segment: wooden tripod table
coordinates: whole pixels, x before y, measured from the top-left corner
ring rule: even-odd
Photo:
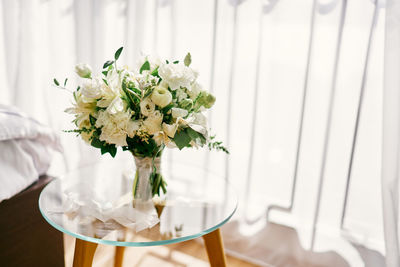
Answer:
[[[114,266],[122,266],[125,247],[139,247],[163,245],[182,242],[196,238],[203,237],[211,267],[225,267],[226,263],[220,227],[230,219],[236,210],[237,204],[237,196],[231,186],[223,179],[211,173],[187,164],[177,164],[173,167],[180,172],[167,178],[168,184],[168,193],[160,198],[153,199],[154,207],[145,213],[138,214],[137,210],[133,208],[130,190],[132,185],[133,174],[122,170],[135,168],[131,165],[128,169],[122,161],[106,164],[97,164],[80,169],[50,183],[43,190],[39,199],[39,207],[43,216],[49,224],[60,231],[76,238],[73,267],[91,266],[96,249],[98,244],[112,245],[116,247]]]

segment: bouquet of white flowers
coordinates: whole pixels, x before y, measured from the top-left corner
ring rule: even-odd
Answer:
[[[104,63],[101,75],[93,75],[90,67],[86,64],[78,64],[75,68],[76,73],[83,79],[81,84],[73,92],[74,101],[73,106],[65,111],[75,115],[74,123],[77,128],[67,132],[74,132],[81,136],[83,140],[94,147],[101,149],[101,154],[108,153],[114,158],[118,147],[130,151],[135,157],[137,168],[133,191],[136,198],[138,189],[141,185],[139,171],[144,166],[151,166],[148,172],[151,191],[151,196],[160,195],[160,188],[166,193],[166,184],[162,176],[159,172],[159,159],[164,147],[182,149],[186,147],[202,147],[207,145],[209,149],[216,149],[228,152],[221,144],[208,135],[207,120],[203,113],[207,109],[211,108],[215,101],[215,97],[203,89],[197,80],[198,73],[190,67],[192,57],[188,53],[183,62],[152,60],[148,56],[135,70],[117,65],[117,61],[122,51],[122,47],[115,52],[114,59]],[[56,86],[65,89],[67,80],[62,87],[57,79],[53,79]]]

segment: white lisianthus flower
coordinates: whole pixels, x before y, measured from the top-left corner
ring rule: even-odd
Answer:
[[[198,74],[192,69],[182,64],[168,64],[164,63],[160,65],[158,72],[160,76],[169,86],[173,90],[179,89],[180,87],[184,87],[190,90],[190,86],[197,78]]]
[[[181,117],[181,118],[185,117],[188,113],[188,111],[184,109],[178,108],[173,108],[171,109],[172,113],[172,117],[174,118],[178,118]]]
[[[141,113],[145,116],[149,116],[151,114],[155,111],[155,105],[149,98],[145,98],[140,104]]]
[[[101,97],[103,93],[103,81],[98,77],[97,77],[90,79],[86,79],[83,84],[81,88],[81,91],[82,95],[88,98],[97,99]]]
[[[153,92],[151,96],[151,99],[153,103],[162,108],[163,108],[169,104],[172,100],[172,96],[170,92],[166,89],[160,86],[156,86],[158,87],[155,87]]]
[[[157,132],[161,131],[161,127],[163,116],[158,110],[156,110],[147,117],[143,122],[143,124],[147,132],[151,135],[156,133]]]
[[[75,65],[75,71],[80,77],[85,78],[90,78],[91,76],[92,70],[90,66],[88,64],[84,63],[80,63]]]
[[[173,138],[175,135],[176,131],[178,127],[178,125],[176,124],[172,124],[162,123],[162,129],[169,137]]]

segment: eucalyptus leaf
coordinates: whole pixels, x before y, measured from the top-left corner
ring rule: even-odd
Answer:
[[[186,66],[190,66],[191,62],[191,54],[189,53],[185,56],[184,61],[184,65]]]
[[[103,70],[104,69],[112,65],[114,62],[113,60],[109,60],[105,62],[103,66]]]
[[[58,86],[60,85],[57,79],[54,78],[53,80],[55,85]]]
[[[145,70],[150,70],[150,65],[149,61],[146,60],[143,64],[140,69],[140,73],[141,73]]]
[[[68,79],[67,77],[64,82],[64,88],[66,86]]]
[[[114,57],[115,61],[118,60],[123,49],[123,47],[120,47],[115,53]]]

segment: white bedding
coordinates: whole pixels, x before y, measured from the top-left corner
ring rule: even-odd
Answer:
[[[0,202],[6,199],[10,198],[30,185],[41,175],[46,173],[50,165],[54,151],[63,151],[58,137],[52,129],[33,119],[12,107],[6,106],[0,104]]]

